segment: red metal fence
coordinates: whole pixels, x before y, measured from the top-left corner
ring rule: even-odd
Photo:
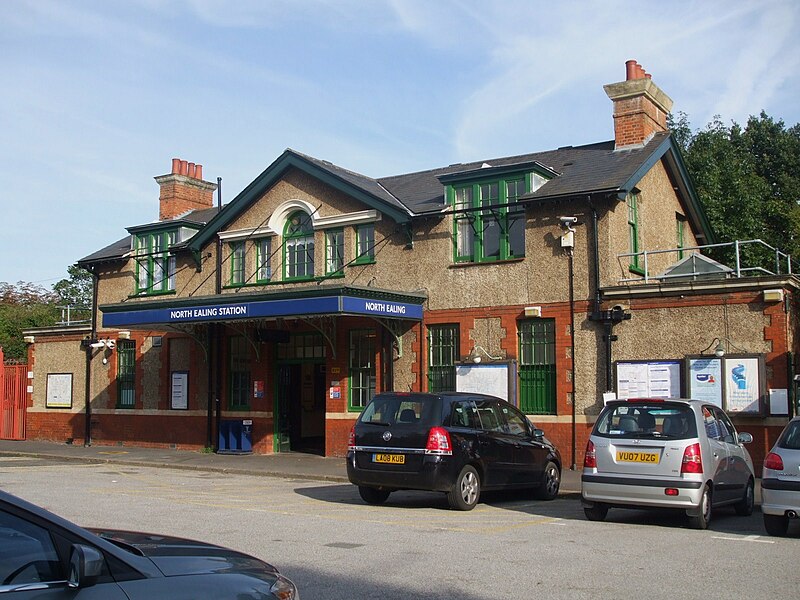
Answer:
[[[8,365],[4,364],[2,348],[0,348],[0,439],[13,440],[25,440],[26,381],[27,365]]]

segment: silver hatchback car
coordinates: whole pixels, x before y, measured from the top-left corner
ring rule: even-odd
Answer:
[[[751,457],[743,445],[753,441],[749,433],[737,433],[727,414],[717,406],[696,400],[674,399],[633,399],[609,402],[598,417],[587,444],[582,479],[582,500],[586,518],[595,521],[604,520],[610,507],[637,508],[677,508],[685,511],[693,528],[706,529],[710,520],[712,507],[733,505],[739,515],[752,515],[754,503],[754,472]]]
[[[786,535],[790,519],[796,519],[800,513],[800,417],[795,417],[788,423],[764,461],[761,485],[762,491],[762,510],[765,528],[770,535],[781,536]]]

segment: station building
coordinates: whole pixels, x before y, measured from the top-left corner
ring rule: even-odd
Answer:
[[[603,87],[613,106],[613,141],[496,158],[375,179],[288,148],[227,205],[214,198],[218,183],[204,180],[201,166],[174,158],[170,172],[155,178],[159,186],[158,220],[131,227],[115,242],[78,261],[95,279],[93,324],[30,331],[26,436],[32,439],[266,453],[295,451],[344,456],[352,423],[377,391],[473,390],[500,394],[521,408],[560,447],[565,463],[581,465],[589,429],[608,396],[703,394],[729,409],[738,427],[755,435],[751,451],[758,462],[793,409],[798,285],[788,257],[783,271],[752,273],[711,260],[701,248],[716,241],[666,122],[673,103],[636,61],[626,63],[626,80]],[[749,379],[744,389],[726,375],[741,364]]]

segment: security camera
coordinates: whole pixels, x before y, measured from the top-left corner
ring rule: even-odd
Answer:
[[[559,219],[562,226],[568,226],[572,224],[576,224],[578,220],[578,217],[572,216],[560,216]]]

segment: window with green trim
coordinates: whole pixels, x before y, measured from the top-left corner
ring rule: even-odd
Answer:
[[[249,409],[250,405],[250,345],[244,336],[229,337],[229,408],[233,410]]]
[[[510,259],[523,257],[525,253],[525,210],[523,205],[515,205],[519,197],[527,191],[526,176],[516,176],[494,180],[477,182],[465,185],[452,186],[452,202],[455,212],[455,262],[484,262]]]
[[[370,263],[375,261],[375,228],[373,223],[358,226],[356,232],[356,258],[355,263]]]
[[[527,414],[556,414],[555,319],[528,319],[520,321],[518,325],[519,351],[520,409]]]
[[[344,233],[342,229],[327,230],[325,237],[326,239],[326,275],[337,274],[342,272],[344,265]]]
[[[243,285],[245,282],[245,243],[241,241],[229,243],[230,279],[230,285]]]
[[[362,410],[375,395],[376,387],[376,334],[374,329],[365,329],[363,330],[352,330],[350,334],[349,369],[349,410]]]
[[[118,340],[116,347],[117,359],[117,408],[134,408],[135,404],[135,340]]]
[[[686,217],[680,213],[676,213],[676,246],[678,250],[678,260],[684,259],[685,237]]]
[[[457,324],[443,324],[441,325],[429,325],[428,330],[428,346],[429,350],[428,371],[428,392],[455,391],[456,364],[459,354],[459,328]]]
[[[312,221],[310,215],[301,211],[297,211],[290,216],[284,228],[284,278],[288,280],[314,278],[314,234]]]
[[[256,247],[256,269],[257,267],[256,280],[259,283],[269,282],[271,278],[271,266],[270,262],[272,253],[272,238],[261,238],[255,241]]]
[[[140,234],[136,236],[135,248],[136,264],[136,294],[155,294],[173,292],[175,287],[176,258],[169,254],[169,247],[175,243],[177,231],[163,231],[155,233]]]
[[[629,239],[629,253],[632,254],[629,267],[631,271],[643,274],[644,273],[639,254],[640,250],[639,193],[631,193],[627,195],[626,203],[627,205],[628,229]]]

